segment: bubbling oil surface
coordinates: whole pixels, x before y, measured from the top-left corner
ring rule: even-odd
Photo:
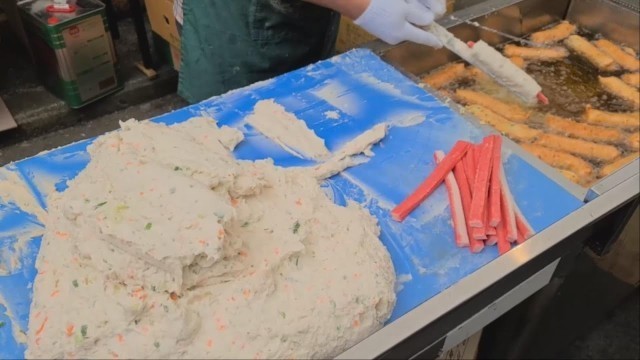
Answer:
[[[536,80],[549,100],[549,104],[530,107],[532,113],[526,125],[551,133],[543,121],[545,115],[551,114],[582,122],[585,109],[588,105],[596,109],[611,112],[630,112],[634,110],[630,105],[606,92],[599,83],[598,76],[619,76],[625,72],[621,71],[604,73],[600,71],[581,56],[572,53],[566,58],[559,61],[528,61],[524,70]],[[515,103],[525,106],[525,104],[511,92],[488,77],[476,79],[468,77],[447,85],[443,94],[452,93],[457,89],[464,88],[482,92],[506,103]],[[617,144],[623,157],[638,151],[629,148],[627,144]],[[589,40],[594,40],[602,36],[579,29],[578,34]],[[580,185],[589,186],[598,179],[597,175],[590,179],[582,179]],[[596,170],[607,164],[590,161]],[[624,129],[619,129],[627,137],[632,134]],[[553,46],[562,46],[561,43]]]

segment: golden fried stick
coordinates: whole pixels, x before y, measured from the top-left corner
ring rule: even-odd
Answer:
[[[575,121],[550,114],[546,114],[544,121],[547,127],[553,131],[560,134],[592,141],[610,143],[618,143],[623,141],[623,134],[619,131],[614,129],[598,126],[575,122]]]
[[[571,50],[584,58],[601,71],[610,71],[615,70],[619,67],[613,58],[600,50],[588,41],[582,37],[577,35],[572,35],[564,40],[564,44]]]
[[[576,26],[566,21],[562,21],[557,25],[550,28],[546,30],[539,31],[531,34],[530,39],[532,42],[542,44],[550,43],[560,41],[575,33],[576,29]]]
[[[574,183],[580,184],[585,180],[576,174],[570,171],[566,170],[560,170],[561,174],[566,178],[569,180]]]
[[[446,102],[452,101],[454,95],[452,91],[450,91],[447,89],[440,89],[442,90],[437,90],[436,93]]]
[[[636,89],[630,86],[625,83],[620,79],[616,77],[605,77],[599,76],[599,81],[602,86],[604,90],[624,100],[634,107],[634,109],[638,109],[640,106],[640,92]]]
[[[629,47],[625,46],[621,46],[621,49],[627,53],[635,57],[637,57],[637,54],[635,50]]]
[[[589,105],[586,106],[583,119],[587,122],[592,124],[613,127],[619,127],[627,129],[636,129],[640,128],[640,112],[621,113],[617,113],[599,110],[593,108]]]
[[[629,137],[627,141],[627,145],[632,149],[638,151],[636,150],[640,150],[640,132],[636,132],[630,136]]]
[[[523,47],[511,44],[507,44],[504,48],[503,52],[506,57],[520,57],[526,60],[532,60],[551,61],[560,60],[566,58],[569,54],[567,50],[561,47],[547,48],[543,48]]]
[[[594,43],[598,49],[607,54],[618,64],[624,69],[631,71],[638,71],[640,68],[640,60],[621,49],[620,47],[608,40],[604,39],[600,39],[595,41]]]
[[[640,87],[640,73],[629,73],[625,74],[620,77],[622,81],[631,86],[638,88]]]
[[[512,121],[521,123],[526,121],[531,113],[520,106],[516,104],[512,104],[506,103],[480,92],[466,89],[459,89],[456,90],[454,99],[467,105],[480,105],[491,110],[496,113]]]
[[[477,82],[493,81],[493,79],[481,70],[478,68],[474,66],[470,66],[467,70],[467,77],[476,81]]]
[[[455,63],[446,65],[426,76],[422,79],[424,83],[435,89],[439,89],[466,76],[467,74],[464,63]]]
[[[524,149],[552,167],[563,170],[569,171],[581,177],[588,177],[592,175],[593,171],[592,165],[586,161],[578,157],[565,152],[534,144],[520,144]]]
[[[605,166],[600,170],[599,175],[601,177],[605,177],[611,174],[634,160],[639,157],[639,153],[636,152],[619,159]]]
[[[495,81],[491,77],[484,72],[478,68],[474,66],[469,66],[467,69],[467,76],[465,77],[475,80],[476,82],[491,81]],[[517,66],[523,69],[526,67],[526,62],[523,58],[515,56],[517,57],[510,57],[509,59]]]
[[[481,105],[470,105],[465,108],[467,112],[473,115],[480,120],[480,122],[491,126],[501,133],[514,140],[527,142],[536,139],[541,134],[541,130],[534,129],[522,124],[514,123]]]
[[[509,60],[513,63],[518,67],[522,69],[524,69],[526,66],[525,60],[522,57],[516,56],[512,57],[509,57]]]
[[[552,134],[543,134],[538,139],[536,143],[539,145],[566,152],[589,159],[599,161],[611,161],[620,156],[620,152],[615,146],[594,143],[579,139],[575,139]]]

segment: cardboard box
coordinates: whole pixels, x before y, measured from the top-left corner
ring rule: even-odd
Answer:
[[[177,29],[175,17],[173,11],[173,0],[145,0],[146,9],[152,30],[172,46],[178,49],[180,48],[180,37]]]
[[[179,71],[181,60],[181,40],[178,31],[176,21],[173,10],[174,0],[145,0],[147,12],[152,31],[166,43],[161,45],[162,49],[161,52],[164,58],[172,65],[175,70]]]
[[[168,64],[172,66],[176,71],[180,70],[181,59],[181,55],[180,48],[170,45],[166,40],[159,35],[154,32],[152,37],[154,49],[159,58],[163,60],[163,62]]]
[[[174,46],[170,46],[170,50],[171,64],[176,71],[180,71],[181,57],[181,51],[179,47],[177,48]]]
[[[348,18],[342,16],[340,23],[339,31],[336,43],[336,52],[341,53],[357,47],[376,39],[376,38],[363,29],[356,25]],[[454,10],[455,2],[457,0],[447,0],[447,12],[449,13]]]
[[[1,97],[0,99],[0,132],[16,128],[17,124],[5,104]]]

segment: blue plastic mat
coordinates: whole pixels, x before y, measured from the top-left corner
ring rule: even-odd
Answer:
[[[478,140],[483,136],[479,129],[367,50],[356,50],[282,76],[158,117],[156,121],[172,124],[202,115],[216,118],[220,124],[240,128],[247,138],[236,150],[236,157],[243,159],[260,159],[270,157],[280,166],[305,165],[308,161],[296,158],[256,132],[243,122],[258,100],[273,99],[308,124],[332,151],[377,123],[386,122],[392,126],[386,138],[372,149],[376,155],[367,163],[351,169],[325,182],[327,193],[340,205],[348,199],[362,203],[379,221],[382,232],[382,240],[391,254],[398,277],[398,301],[390,322],[396,319],[497,257],[497,250],[494,246],[477,255],[455,247],[446,191],[442,186],[401,224],[390,219],[389,209],[404,199],[434,169],[433,152],[439,148],[447,152],[458,139]],[[506,154],[505,170],[516,201],[536,231],[542,230],[580,207],[582,202],[517,156]],[[17,342],[14,333],[19,330],[26,333],[32,286],[36,272],[34,265],[41,239],[35,238],[24,248],[18,268],[7,276],[0,276],[0,358],[21,358],[26,346]],[[92,140],[87,140],[9,165],[7,169],[17,172],[45,207],[47,192],[65,190],[67,180],[77,175],[89,161],[85,148]],[[35,217],[10,204],[0,202],[0,250],[6,254],[15,251],[14,245],[25,228],[38,226]]]

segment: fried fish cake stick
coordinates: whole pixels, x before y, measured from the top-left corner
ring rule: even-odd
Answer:
[[[585,121],[592,124],[613,127],[619,127],[627,129],[636,129],[640,128],[640,112],[618,113],[599,110],[595,109],[588,105],[585,109],[583,117]]]
[[[523,69],[527,66],[526,65],[524,58],[517,56],[513,56],[515,57],[509,57],[509,60],[517,66],[522,69]]]
[[[491,110],[496,113],[512,121],[521,123],[526,121],[531,113],[520,106],[516,104],[511,104],[503,102],[488,95],[480,92],[466,89],[458,89],[455,93],[455,99],[467,105],[480,105]]]
[[[588,177],[592,175],[593,171],[592,165],[586,161],[569,153],[534,144],[522,144],[521,147],[547,164],[555,168],[569,171],[581,177]]]
[[[608,40],[604,39],[600,39],[595,41],[594,43],[598,49],[607,54],[619,65],[624,69],[631,71],[638,71],[640,68],[640,60],[628,53],[623,50],[617,45]]]
[[[625,83],[620,79],[616,77],[605,77],[599,76],[599,81],[605,91],[624,100],[634,107],[634,109],[638,109],[640,106],[640,92],[636,89],[630,86]]]
[[[621,49],[627,53],[635,57],[638,55],[635,50],[629,47],[625,46],[621,46]]]
[[[520,57],[526,60],[557,61],[566,58],[569,54],[567,50],[561,47],[547,48],[541,48],[525,47],[509,44],[504,47],[504,55],[508,57]]]
[[[571,50],[584,58],[601,71],[610,71],[615,70],[618,68],[617,64],[613,58],[607,54],[601,51],[583,37],[576,35],[572,35],[564,40],[564,44]]]
[[[563,21],[558,24],[546,30],[539,31],[532,34],[531,33],[530,40],[536,43],[543,44],[555,42],[563,40],[576,32],[576,26],[566,21]]]
[[[467,76],[471,79],[475,80],[477,82],[493,81],[493,79],[481,70],[478,68],[474,66],[470,66],[467,71]]]
[[[552,134],[541,134],[536,143],[543,146],[558,150],[563,151],[592,160],[606,162],[611,161],[620,156],[620,152],[616,147],[609,145],[598,144],[579,139],[575,139]]]
[[[640,87],[640,73],[628,73],[622,75],[621,78],[622,81],[631,86],[638,88]]]
[[[467,75],[464,63],[455,63],[453,64],[449,64],[444,66],[432,73],[426,76],[422,79],[424,83],[435,89],[440,89],[448,84],[459,80]]]
[[[634,160],[639,157],[639,152],[634,153],[619,159],[605,166],[600,170],[599,175],[601,177],[605,177],[611,174]]]
[[[576,174],[570,171],[564,170],[560,170],[561,174],[566,178],[572,182],[575,183],[580,184],[583,180]]]
[[[468,105],[465,109],[471,114],[478,118],[481,122],[491,126],[501,133],[514,140],[519,141],[528,142],[534,140],[541,134],[541,130],[534,129],[522,124],[514,123],[481,105]]]
[[[477,82],[491,81],[493,82],[494,80],[484,72],[478,68],[474,66],[467,67],[467,72],[466,77],[474,80]],[[515,56],[517,57],[509,57],[510,60],[517,66],[523,69],[526,67],[526,60],[521,57]]]
[[[634,150],[640,150],[640,132],[636,132],[630,136],[627,141],[627,146]]]
[[[545,116],[544,121],[547,127],[551,129],[552,131],[560,134],[592,141],[610,143],[618,143],[623,141],[624,135],[619,131],[614,129],[598,126],[580,123],[576,122],[572,120],[549,114]]]

